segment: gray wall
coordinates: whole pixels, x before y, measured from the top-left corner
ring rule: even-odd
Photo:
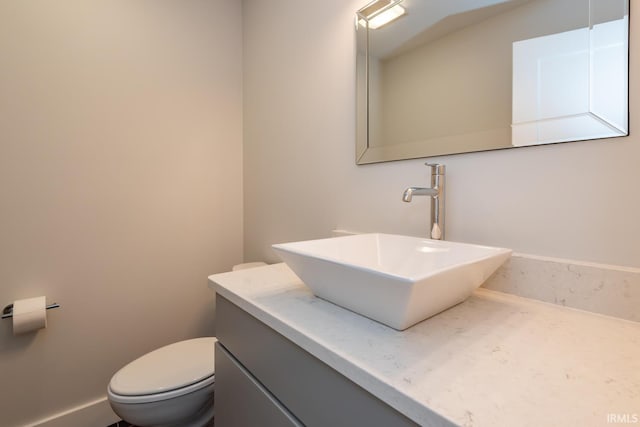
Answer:
[[[356,167],[354,160],[355,118],[355,91],[354,12],[366,2],[337,0],[301,4],[292,0],[244,1],[244,103],[245,258],[278,260],[269,247],[272,243],[323,237],[333,228],[389,232],[421,236],[427,236],[428,200],[418,197],[409,205],[400,201],[405,186],[429,184],[424,159]],[[634,79],[640,66],[640,32],[631,31],[630,137],[432,158],[448,167],[447,227],[448,239],[509,247],[525,253],[640,267],[640,198],[636,187],[640,179],[640,137],[634,130],[640,126],[640,116],[633,113],[640,97],[640,80]],[[640,25],[640,14],[631,15],[631,29]]]
[[[213,295],[207,287],[207,275],[227,270],[242,259],[241,90],[241,3],[233,0],[184,0],[179,2],[66,0],[62,2],[0,1],[0,306],[19,298],[43,295],[63,306],[49,314],[49,328],[34,335],[13,337],[10,321],[0,321],[0,423],[5,427],[23,425],[105,396],[109,379],[118,368],[149,350],[177,340],[214,333]]]

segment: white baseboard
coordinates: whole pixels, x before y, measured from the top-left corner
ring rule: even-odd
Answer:
[[[98,399],[56,414],[28,425],[25,427],[106,427],[121,420],[112,410],[109,404],[106,396]]]

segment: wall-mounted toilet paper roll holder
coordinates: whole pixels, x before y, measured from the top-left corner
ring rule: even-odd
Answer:
[[[10,305],[5,306],[2,312],[2,316],[1,317],[2,319],[11,318],[13,317],[13,304],[8,304]],[[60,305],[56,303],[52,303],[52,304],[46,306],[47,310],[51,309],[58,308],[61,306]]]

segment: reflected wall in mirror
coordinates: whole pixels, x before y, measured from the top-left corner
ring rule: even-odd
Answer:
[[[378,0],[363,7],[356,15],[357,59],[357,135],[356,160],[359,164],[573,141],[614,137],[628,135],[628,0]],[[402,14],[390,22],[374,29],[372,24],[385,10],[399,6],[404,9]]]

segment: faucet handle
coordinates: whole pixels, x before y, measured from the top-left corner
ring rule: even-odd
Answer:
[[[431,174],[434,175],[445,175],[445,169],[446,169],[444,164],[432,163],[428,163],[428,161],[425,165],[431,168]]]

